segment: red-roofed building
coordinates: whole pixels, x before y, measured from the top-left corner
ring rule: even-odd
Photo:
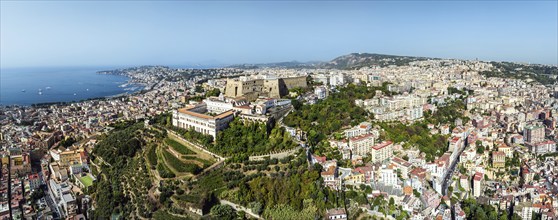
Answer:
[[[403,178],[406,179],[408,178],[408,173],[411,168],[412,164],[409,162],[398,157],[395,157],[391,159],[392,164],[396,166],[396,169],[399,169]]]
[[[442,135],[446,135],[450,133],[450,127],[447,125],[444,125],[440,126],[440,132]]]
[[[466,215],[465,213],[460,206],[461,205],[457,205],[453,207],[455,207],[455,220],[464,220],[466,219]]]
[[[417,167],[410,171],[410,177],[417,177],[419,179],[424,180],[426,177],[426,172],[427,170],[423,168],[419,167]]]
[[[462,139],[459,137],[455,136],[450,138],[448,146],[448,151],[452,151],[451,152],[459,150],[462,147],[463,143]]]
[[[466,191],[469,191],[469,187],[470,183],[468,177],[469,176],[463,175],[460,176],[460,181],[459,183],[462,188]]]
[[[511,142],[515,144],[523,144],[524,142],[524,137],[521,135],[515,135],[511,137]]]
[[[531,181],[532,181],[534,177],[534,173],[530,171],[528,167],[527,166],[523,166],[521,172],[521,177],[525,180],[523,181],[527,183]]]
[[[434,176],[435,175],[439,177],[443,177],[447,171],[451,161],[451,154],[447,153],[444,153],[443,155],[434,161],[434,166],[430,167],[431,169],[431,173],[432,171]]]
[[[478,141],[478,135],[476,133],[472,133],[468,135],[467,140],[467,146],[472,144],[476,142],[477,139]]]
[[[337,166],[331,165],[333,166],[329,166],[326,171],[321,172],[321,177],[323,178],[324,182],[325,185],[334,189],[337,189],[338,184],[337,183]]]
[[[416,167],[418,168],[415,168],[409,172],[409,183],[411,184],[412,188],[420,192],[422,192],[423,184],[426,180],[427,170],[421,167]]]
[[[437,207],[440,204],[441,200],[440,195],[434,191],[430,189],[426,189],[428,190],[423,190],[422,197],[427,206],[433,209]]]
[[[513,157],[513,149],[508,145],[504,143],[500,144],[499,144],[497,148],[499,149],[497,150],[503,152],[506,156],[507,157]]]
[[[532,152],[538,155],[540,154],[551,153],[556,152],[556,144],[555,142],[550,140],[546,140],[546,141],[539,142],[534,144],[529,144],[530,147]]]
[[[393,142],[391,141],[385,141],[383,142],[378,144],[372,147],[371,148],[371,162],[375,163],[384,161],[392,157],[393,155]]]
[[[322,165],[326,162],[327,158],[324,156],[321,157],[316,155],[312,155],[311,157],[312,161],[312,165],[313,164],[317,163]]]
[[[327,210],[326,217],[327,215],[327,219],[332,220],[345,220],[347,219],[347,215],[345,211],[345,209],[341,208],[335,208],[337,209],[333,209]]]
[[[41,185],[43,183],[41,178],[40,178],[38,173],[35,173],[28,175],[28,178],[30,189],[34,190],[35,189],[39,188]]]
[[[372,178],[373,178],[374,174],[373,172],[374,172],[373,168],[370,166],[361,166],[363,167],[359,167],[355,168],[355,172],[360,172],[358,173],[364,174],[366,183],[370,183]]]
[[[482,186],[483,174],[479,172],[476,172],[473,178],[473,196],[477,198],[481,196],[482,194]]]
[[[374,146],[374,135],[372,134],[365,134],[359,136],[353,137],[349,139],[349,147],[354,155],[358,155],[365,156],[369,153],[370,153],[370,146]]]

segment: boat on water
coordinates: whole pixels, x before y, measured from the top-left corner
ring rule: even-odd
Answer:
[[[26,90],[24,89],[22,89],[21,92],[26,92]]]
[[[50,90],[52,88],[48,86],[47,85],[46,90]]]
[[[39,91],[38,94],[41,95],[42,95],[42,91]]]
[[[72,95],[76,96],[78,94],[75,93]]]

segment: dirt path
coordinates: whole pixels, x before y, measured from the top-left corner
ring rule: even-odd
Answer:
[[[220,200],[221,203],[227,205],[231,206],[234,209],[238,211],[243,211],[248,214],[258,219],[264,219],[261,216],[254,213],[249,209],[245,207],[234,203],[226,200]]]

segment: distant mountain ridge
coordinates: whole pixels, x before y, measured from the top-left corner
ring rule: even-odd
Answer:
[[[316,68],[318,64],[323,63],[321,62],[305,62],[293,61],[290,61],[286,62],[267,63],[259,64],[240,64],[228,66],[226,67],[235,68],[249,69],[260,68],[272,68],[276,67],[289,68]]]
[[[405,65],[412,61],[432,59],[438,59],[436,58],[419,57],[407,56],[387,55],[383,54],[367,53],[353,53],[345,55],[336,58],[328,62],[324,62],[319,65],[320,68],[345,69],[352,69],[369,66],[378,66],[401,65]]]
[[[227,67],[234,68],[250,69],[261,68],[271,68],[275,67],[288,68],[305,68],[344,69],[352,69],[369,66],[378,66],[401,65],[405,65],[412,61],[432,59],[438,59],[436,58],[406,56],[402,56],[381,54],[369,53],[350,53],[352,54],[343,55],[326,62],[302,62],[296,61],[272,63],[256,64],[242,64],[229,66]]]

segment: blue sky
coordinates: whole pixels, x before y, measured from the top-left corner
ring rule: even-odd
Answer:
[[[1,1],[0,59],[2,68],[46,66],[145,65],[151,64],[174,65],[256,63],[290,61],[326,61],[351,52],[363,52],[465,59],[500,60],[552,64],[558,64],[558,1],[453,1],[396,1],[309,2],[273,1],[259,2],[251,1],[229,2],[173,1],[160,2],[150,1],[129,1],[107,2],[101,1],[71,2],[67,1],[29,2]]]

